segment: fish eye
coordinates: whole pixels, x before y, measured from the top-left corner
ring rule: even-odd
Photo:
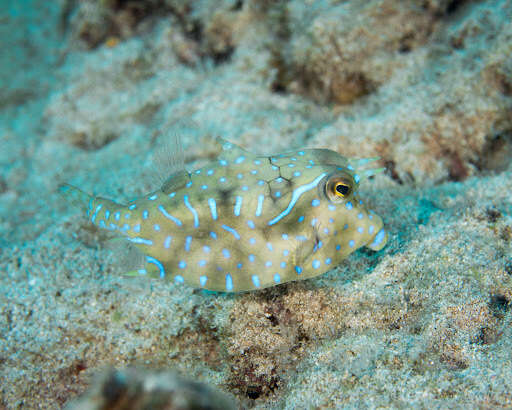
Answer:
[[[349,185],[343,182],[337,182],[334,186],[334,191],[337,196],[343,197],[343,198],[348,196],[351,192],[351,189]]]
[[[332,202],[340,202],[346,199],[352,195],[354,183],[350,175],[344,175],[337,174],[328,178],[324,186],[324,192],[328,199]]]

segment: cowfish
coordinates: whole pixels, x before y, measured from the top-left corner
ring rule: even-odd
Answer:
[[[218,158],[204,167],[188,172],[183,167],[172,174],[158,190],[123,205],[103,197],[90,195],[68,184],[63,184],[59,189],[73,202],[81,205],[91,223],[102,229],[110,231],[130,242],[144,255],[143,264],[127,274],[165,278],[174,282],[214,291],[233,292],[257,290],[284,283],[314,277],[334,268],[351,253],[363,246],[375,251],[381,250],[389,239],[382,220],[374,211],[367,209],[357,192],[360,183],[383,169],[366,169],[365,165],[379,158],[359,159],[347,158],[330,149],[306,149],[266,156],[254,154],[218,137],[215,142],[219,153]]]

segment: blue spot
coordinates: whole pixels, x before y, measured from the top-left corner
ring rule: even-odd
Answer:
[[[192,186],[192,181],[189,181],[186,185],[187,189],[188,188]]]
[[[359,218],[357,219],[363,219],[364,216],[363,213],[359,213],[357,217]]]
[[[303,151],[299,151],[297,154],[301,156],[304,156],[305,154],[305,152]]]
[[[204,190],[208,189],[208,186],[207,185],[203,185],[200,187]]]
[[[335,211],[337,208],[335,205],[331,204],[330,205],[329,203],[328,208],[330,211]]]
[[[120,229],[125,232],[126,231],[130,229],[130,225],[128,224],[124,224],[122,228]]]
[[[351,248],[355,246],[355,241],[354,240],[350,240],[349,243],[349,245]]]
[[[154,243],[150,240],[138,237],[133,237],[135,238],[126,238],[130,241],[136,244],[142,244],[150,246]]]
[[[287,240],[288,240],[288,235],[284,233],[283,235],[282,233],[282,239]]]
[[[159,274],[162,279],[165,275],[165,270],[162,264],[159,260],[154,258],[150,256],[146,256],[146,260],[148,264],[149,263],[156,265],[159,270]]]
[[[271,251],[273,251],[273,247],[271,243],[269,242],[266,243],[267,248]]]
[[[318,269],[321,265],[320,261],[319,260],[315,260],[312,262],[312,266],[314,269]]]
[[[179,268],[182,269],[186,268],[187,265],[185,261],[180,261],[178,265]]]
[[[244,191],[248,191],[249,190],[248,186],[244,186],[246,185],[242,186],[241,190],[242,189]]]
[[[198,262],[198,266],[202,267],[206,265],[207,263],[207,261],[205,260],[199,260]]]
[[[314,161],[310,159],[308,162],[312,165],[315,165]]]
[[[199,222],[198,215],[197,211],[193,208],[189,202],[188,197],[188,195],[184,195],[183,199],[186,207],[188,208],[193,215],[194,221],[194,227],[199,227]]]
[[[298,160],[294,157],[291,157],[290,160],[294,161]]]
[[[281,192],[280,191],[276,191],[275,196],[275,197],[279,198],[281,196]]]
[[[297,239],[295,240],[302,241],[307,241],[307,237],[306,237],[303,235],[299,235],[295,237]]]
[[[301,176],[301,172],[300,171],[296,171],[292,174],[296,177],[297,177]]]
[[[289,166],[287,167],[293,168],[291,167],[295,167],[295,164],[291,163],[287,164]]]
[[[216,203],[215,199],[211,198],[208,199],[208,204],[210,208],[212,217],[213,220],[217,220],[217,216]]]
[[[371,234],[374,232],[375,227],[372,225],[370,225],[368,232]]]
[[[245,160],[245,156],[241,156],[237,158],[236,157],[235,162],[236,164],[240,164],[241,163]]]
[[[309,169],[313,167],[312,165],[306,165],[305,169],[306,168],[308,168]]]
[[[318,245],[318,249],[322,248],[323,244],[323,243],[321,240],[319,241],[317,247]]]
[[[316,198],[312,200],[311,205],[314,207],[316,207],[320,205],[320,200]]]
[[[179,219],[168,213],[162,205],[159,205],[158,208],[163,215],[167,218],[171,220],[178,226],[182,226],[182,222]],[[148,216],[147,211],[143,211],[146,213],[145,217],[143,212],[143,215],[144,219],[146,219]]]
[[[235,238],[235,239],[239,240],[240,239],[240,235],[239,234],[235,229],[226,225],[221,225],[221,228],[232,234]]]
[[[357,230],[361,235],[364,231],[363,227],[358,227]]]
[[[329,223],[334,223],[334,219],[333,218],[329,218]]]
[[[345,207],[349,210],[351,210],[353,208],[353,204],[349,201],[345,204]]]
[[[164,246],[167,250],[170,246],[172,238],[171,236],[167,236],[164,242]]]
[[[140,269],[139,268],[138,273],[142,275],[146,275],[147,273],[146,269]]]
[[[338,252],[341,248],[341,245],[339,244],[336,245],[336,249]]]
[[[119,211],[114,214],[114,217],[117,222],[118,221],[120,220],[120,213]],[[98,208],[102,206],[100,204],[96,209],[96,213],[99,209]],[[94,219],[94,214],[93,217]],[[145,212],[147,212],[146,210]],[[145,217],[144,219],[146,219]],[[93,222],[94,224],[94,221]]]
[[[233,282],[232,278],[230,274],[226,274],[225,280],[226,282],[226,290],[231,291],[233,290]]]
[[[265,184],[265,181],[261,180],[259,180],[258,182],[258,186],[259,184],[260,186]]]
[[[105,210],[105,219],[108,220],[110,216],[110,212],[109,210]]]
[[[249,253],[248,258],[250,262],[254,262],[255,258],[256,257],[252,254],[250,254]]]
[[[372,210],[371,212],[370,210],[369,219],[373,219],[373,215],[371,214]]]
[[[259,172],[256,170],[251,170],[251,172],[250,170],[251,174],[255,175],[256,174]]]
[[[251,229],[255,229],[255,225],[253,221],[252,220],[248,220],[247,223],[247,224]]]
[[[253,274],[251,278],[253,283],[256,288],[259,288],[260,286],[260,281],[258,276]]]
[[[209,169],[207,172],[207,176],[208,175],[210,176],[214,174],[214,170],[213,169]]]
[[[274,165],[272,165],[272,169],[274,170],[278,170],[280,168]]]
[[[289,250],[285,249],[284,251],[283,249],[283,256],[288,256],[289,254]]]
[[[185,246],[185,251],[189,252],[190,250],[190,245],[192,240],[192,236],[188,236],[186,237]]]
[[[200,285],[202,287],[204,287],[206,285],[208,278],[207,276],[203,275],[199,277]]]
[[[352,171],[354,170],[353,166],[352,165],[348,165],[347,168],[348,169]]]
[[[275,283],[278,284],[276,283],[280,283],[281,279],[279,274],[277,273],[275,274],[274,274],[273,278]]]
[[[300,275],[302,272],[302,267],[301,267],[297,265],[296,264],[295,269],[296,273]]]
[[[219,164],[222,166],[226,166],[228,164],[227,161],[226,161],[222,159],[220,161],[219,159]]]
[[[239,173],[238,172],[237,177],[238,179],[242,179],[243,178],[243,174]]]
[[[131,204],[133,205],[130,205],[128,209],[130,210],[134,210],[137,206],[136,204]]]
[[[304,216],[300,216],[298,219],[299,224],[300,223],[304,221],[305,217]]]
[[[216,240],[217,238],[217,234],[215,232],[211,231],[210,234],[210,236],[211,238]]]
[[[205,253],[209,253],[210,251],[210,247],[205,245],[204,247],[203,245],[203,250]]]
[[[196,169],[195,174],[200,174],[201,172],[201,170],[197,170]]]
[[[331,264],[332,261],[331,258],[327,258],[325,261],[326,266],[327,265]]]
[[[128,213],[125,214],[125,219],[130,219],[130,216],[132,216]]]
[[[183,276],[179,275],[176,275],[174,279],[176,283],[180,283],[180,284],[184,283],[184,279]]]
[[[241,269],[243,265],[240,261],[237,265],[237,268],[240,269]]]
[[[277,183],[280,183],[284,181],[285,180],[281,177],[278,177],[276,180]]]
[[[349,226],[346,222],[343,227],[343,231],[344,230],[348,229]]]
[[[310,183],[300,186],[294,190],[290,202],[285,210],[281,212],[278,216],[268,222],[268,225],[272,225],[276,223],[291,212],[291,211],[302,194],[314,188],[318,185],[319,181],[325,177],[326,173],[322,173]]]
[[[140,224],[138,224],[133,227],[133,231],[137,233],[140,232],[141,228]]]
[[[272,261],[266,261],[265,264],[266,267],[268,267],[272,266]]]
[[[222,248],[222,253],[225,258],[230,258],[230,254],[229,250],[224,248],[223,250]]]
[[[261,161],[259,160],[254,160],[254,164],[256,165],[260,165],[261,163]]]
[[[226,182],[226,178],[225,177],[221,177],[219,180],[219,182],[223,183]]]
[[[329,229],[328,228],[324,228],[324,232],[326,235],[329,234]]]
[[[155,231],[160,231],[160,226],[157,224],[156,224],[153,226]]]
[[[360,178],[358,174],[354,174],[354,180],[357,184],[358,183],[360,182]]]
[[[253,245],[257,242],[256,241],[255,238],[250,238],[249,241],[250,244]]]
[[[363,205],[363,202],[360,198],[359,200],[359,204],[362,205]]]
[[[176,192],[171,192],[168,196],[171,198],[173,198],[176,194]]]
[[[280,267],[284,269],[286,266],[286,262],[284,261],[280,263]]]
[[[152,200],[150,201],[156,200],[158,196],[155,194],[153,195],[149,197],[148,196],[148,200]]]
[[[106,229],[106,225],[104,220],[101,220],[99,223],[99,227],[105,229]]]

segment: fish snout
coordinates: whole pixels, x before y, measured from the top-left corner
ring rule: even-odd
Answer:
[[[372,250],[377,251],[381,250],[386,244],[388,240],[388,234],[383,225],[382,219],[381,221],[379,217],[379,222],[380,222],[375,230],[375,234],[369,241],[366,245],[366,247]]]

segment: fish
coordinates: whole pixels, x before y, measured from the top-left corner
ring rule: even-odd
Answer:
[[[352,253],[363,246],[375,251],[382,249],[388,241],[388,235],[381,218],[372,210],[367,209],[358,192],[360,183],[384,169],[365,168],[378,158],[349,159],[330,149],[300,149],[274,155],[262,155],[254,154],[233,143],[219,137],[214,141],[219,156],[207,165],[189,172],[183,167],[170,175],[157,190],[123,205],[107,198],[91,195],[69,184],[60,185],[60,190],[70,201],[84,210],[90,222],[97,227],[111,232],[137,248],[145,256],[142,265],[126,274],[167,279],[176,283],[213,291],[228,292],[253,291],[290,282],[315,277],[333,269]]]

